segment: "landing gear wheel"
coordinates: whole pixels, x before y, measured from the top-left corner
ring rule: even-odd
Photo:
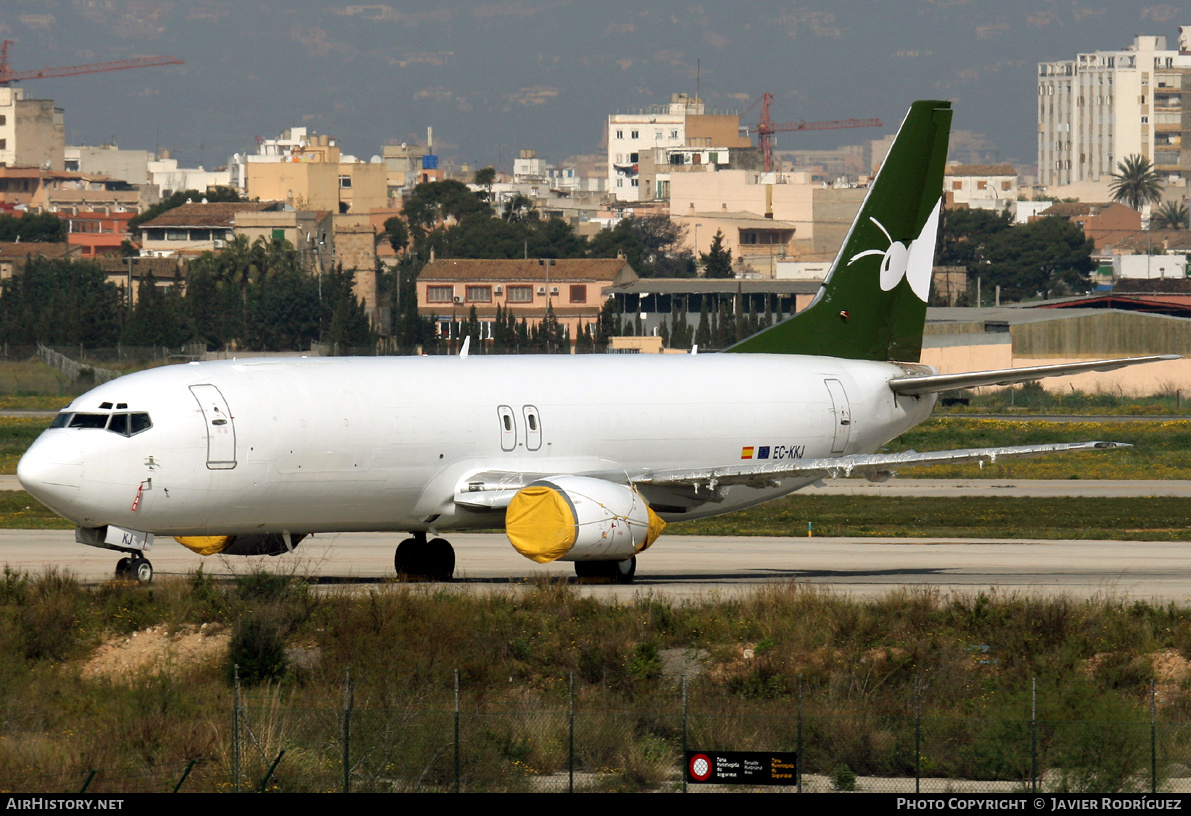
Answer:
[[[423,537],[415,536],[402,541],[397,548],[394,558],[394,566],[399,578],[414,580],[447,581],[452,580],[455,564],[455,556],[452,545],[446,539],[438,538],[428,541]]]
[[[132,577],[132,563],[133,559],[126,557],[121,559],[116,563],[115,574],[118,579],[128,579]]]
[[[150,561],[144,558],[133,559],[130,571],[139,583],[143,584],[147,584],[151,583],[153,576],[153,568]]]
[[[398,577],[409,578],[419,574],[419,541],[412,537],[404,540],[397,547],[394,558],[394,566]]]
[[[453,577],[453,573],[455,566],[455,556],[452,545],[446,540],[441,538],[437,538],[428,542],[424,548],[424,554],[423,567],[428,578],[437,581],[450,581]]]
[[[633,582],[636,566],[636,556],[622,561],[575,561],[575,567],[576,575],[580,580],[587,579],[606,580],[616,584],[629,584]]]

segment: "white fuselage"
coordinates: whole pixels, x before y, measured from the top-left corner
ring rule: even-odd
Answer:
[[[254,359],[171,366],[136,373],[99,386],[75,400],[67,411],[97,414],[127,411],[148,413],[153,427],[128,436],[99,428],[54,428],[44,432],[21,460],[17,474],[26,489],[57,512],[85,528],[106,525],[168,535],[225,535],[274,532],[411,531],[502,525],[501,512],[468,510],[454,502],[455,493],[475,473],[589,474],[624,483],[643,471],[736,465],[749,461],[828,457],[872,451],[929,416],[935,398],[895,397],[886,382],[906,372],[895,364],[790,355],[715,354]],[[714,502],[654,503],[667,520],[713,515],[768,500],[805,485],[809,480],[788,478],[769,488],[727,487]]]

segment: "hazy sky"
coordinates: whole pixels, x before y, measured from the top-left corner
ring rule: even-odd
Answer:
[[[16,71],[152,55],[173,55],[186,65],[23,82],[29,96],[54,99],[65,111],[68,144],[118,142],[123,148],[169,148],[186,165],[221,166],[234,151],[253,151],[257,135],[270,139],[293,124],[336,136],[345,150],[367,160],[388,141],[425,140],[427,125],[434,128],[436,151],[446,160],[509,168],[516,151],[530,146],[552,161],[601,149],[607,114],[668,101],[671,92],[701,90],[708,107],[741,112],[766,90],[776,95],[775,121],[881,117],[891,132],[914,98],[944,98],[956,103],[955,128],[984,133],[1002,159],[1029,166],[1036,161],[1036,66],[1039,61],[1072,58],[1077,52],[1125,48],[1136,34],[1162,34],[1176,48],[1178,24],[1191,22],[1188,3],[1131,4],[1069,0],[835,0],[827,2],[725,2],[506,0],[485,3],[405,2],[347,5],[309,0],[259,0],[251,5],[225,0],[0,0],[0,36],[13,40],[9,59]],[[778,136],[779,149],[832,147],[882,135],[873,129]],[[743,121],[756,122],[757,107]]]

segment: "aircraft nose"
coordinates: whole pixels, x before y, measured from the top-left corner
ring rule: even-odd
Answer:
[[[68,507],[70,503],[78,495],[83,473],[82,452],[75,446],[68,448],[54,444],[47,444],[39,438],[26,452],[19,461],[17,468],[18,480],[24,489],[44,504],[59,512]]]

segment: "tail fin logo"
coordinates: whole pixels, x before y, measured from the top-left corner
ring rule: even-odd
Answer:
[[[882,291],[889,291],[895,288],[903,278],[907,279],[914,294],[923,302],[928,301],[941,202],[941,198],[936,204],[917,237],[911,241],[909,247],[898,241],[894,241],[888,230],[873,216],[869,220],[879,228],[889,242],[888,248],[884,250],[876,249],[866,250],[856,254],[848,262],[849,266],[864,257],[872,255],[882,256],[879,281]]]

